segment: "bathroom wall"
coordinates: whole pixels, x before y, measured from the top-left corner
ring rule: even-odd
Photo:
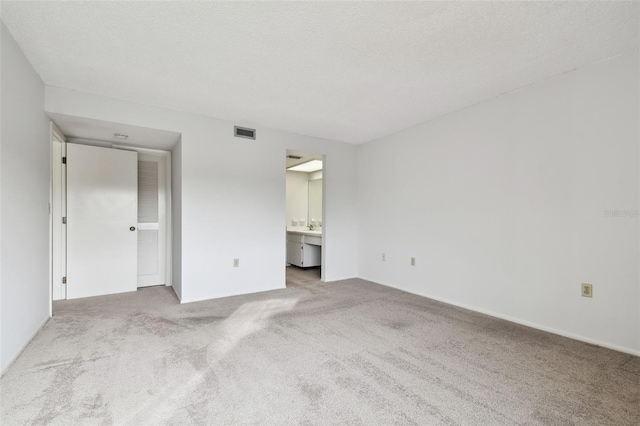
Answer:
[[[303,229],[307,223],[300,224],[299,219],[307,220],[308,212],[308,189],[309,173],[293,171],[286,171],[286,225],[288,230]]]
[[[320,171],[317,171],[309,173],[309,180],[315,180],[322,179],[323,175],[323,171],[322,170],[318,170]]]
[[[286,225],[288,230],[306,230],[310,223],[309,210],[309,181],[321,180],[323,176],[322,170],[309,173],[306,172],[286,171],[286,192],[287,214]],[[322,218],[322,213],[316,215],[319,222]],[[322,209],[320,201],[320,211]],[[304,224],[301,220],[304,220]]]

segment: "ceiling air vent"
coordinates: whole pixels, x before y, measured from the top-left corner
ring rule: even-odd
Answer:
[[[247,128],[236,126],[234,126],[234,136],[239,137],[251,139],[256,139],[256,130],[254,129]]]

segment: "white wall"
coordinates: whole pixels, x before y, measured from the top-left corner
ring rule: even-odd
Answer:
[[[1,80],[0,183],[2,198],[0,218],[0,260],[2,267],[0,274],[0,371],[4,371],[49,317],[50,308],[49,257],[49,219],[48,206],[50,194],[50,137],[49,122],[43,110],[45,89],[43,83],[2,23],[1,28]]]
[[[365,278],[412,292],[633,353],[640,353],[639,230],[637,212],[639,205],[639,61],[637,53],[631,53],[554,78],[358,147],[358,183],[360,227],[359,242],[359,275]],[[594,297],[590,299],[579,296],[582,281],[594,284]],[[631,217],[606,217],[605,210],[631,209]],[[409,266],[411,256],[416,257],[416,267]],[[384,251],[388,261],[380,261]]]
[[[300,228],[299,220],[302,218],[306,223],[308,216],[308,193],[309,173],[293,171],[286,171],[286,225],[288,229],[293,229]],[[293,226],[293,220],[298,224]]]
[[[357,276],[356,158],[356,147],[349,144],[296,135],[265,128],[257,128],[257,141],[233,137],[233,124],[246,125],[248,123],[235,123],[58,88],[46,87],[45,111],[178,132],[182,133],[181,156],[182,217],[181,240],[181,299],[186,302],[280,288],[285,285],[285,235],[283,231],[286,216],[285,183],[285,158],[287,149],[325,154],[326,216],[324,222],[325,266],[324,279],[330,281]],[[240,268],[233,268],[233,258],[240,258]]]
[[[320,170],[318,171],[312,172],[308,174],[309,176],[309,181],[322,179],[322,170]]]

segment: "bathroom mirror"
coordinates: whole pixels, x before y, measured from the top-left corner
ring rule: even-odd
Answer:
[[[310,180],[308,183],[308,222],[306,223],[316,226],[321,226],[322,222],[322,179],[318,179],[316,180]]]

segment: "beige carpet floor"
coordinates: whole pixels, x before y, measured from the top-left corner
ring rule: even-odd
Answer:
[[[181,305],[169,287],[154,287],[131,293],[55,303],[55,314],[0,381],[1,425],[45,424],[66,425],[231,425],[235,424],[298,425],[385,425],[398,424],[441,425],[640,425],[640,358],[581,343],[357,279],[325,284],[318,281],[319,271],[288,268],[288,289]]]

